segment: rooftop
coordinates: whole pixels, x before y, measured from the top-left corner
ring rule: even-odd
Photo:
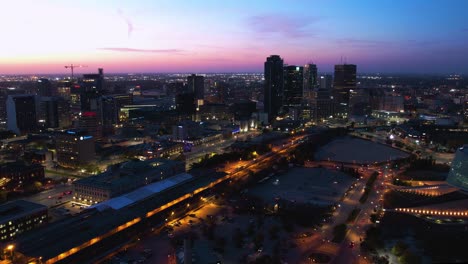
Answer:
[[[4,223],[30,214],[38,211],[47,210],[47,206],[39,204],[24,200],[18,200],[10,202],[0,205],[0,223]]]
[[[147,185],[138,189],[134,191],[111,199],[93,206],[90,208],[96,208],[100,211],[110,208],[117,210],[136,203],[140,201],[156,194],[167,190],[184,182],[192,179],[194,177],[191,175],[186,173],[182,173],[163,180],[159,181],[155,183]]]
[[[149,159],[151,160],[139,161],[129,161],[121,164],[119,168],[115,168],[107,171],[98,175],[80,179],[75,182],[76,184],[89,185],[100,186],[104,187],[107,186],[110,188],[123,185],[134,184],[135,180],[141,179],[150,173],[154,174],[155,172],[159,171],[163,171],[171,168],[178,165],[178,163],[182,164],[181,162],[169,160],[161,159]]]
[[[125,207],[125,210],[119,210],[109,207],[105,210],[94,208],[87,209],[78,215],[48,225],[33,232],[28,233],[20,237],[15,241],[18,251],[28,256],[35,257],[41,256],[45,259],[49,259],[99,236],[106,234],[111,230],[138,217],[145,218],[147,213],[201,187],[206,186],[222,175],[216,174],[206,175],[192,178],[177,184],[171,188],[163,189],[151,196],[140,200],[135,204]],[[177,175],[173,177],[183,177]]]

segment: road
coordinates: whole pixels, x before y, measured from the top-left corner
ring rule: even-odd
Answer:
[[[224,170],[227,174],[227,175],[223,177],[224,181],[229,180],[234,180],[242,179],[249,176],[251,171],[259,171],[271,166],[273,161],[280,156],[287,155],[289,151],[295,149],[300,143],[299,141],[307,135],[297,135],[289,139],[288,142],[266,154],[258,156],[256,159],[249,161],[242,161],[232,162],[226,166]],[[118,251],[139,245],[139,252],[146,245],[152,245],[156,246],[160,242],[155,242],[154,235],[160,234],[161,229],[148,232],[149,238],[146,238],[142,243],[128,242],[112,253],[105,256],[96,256],[96,260],[97,262],[112,258],[116,253]],[[168,246],[163,247],[157,246],[157,249],[161,248],[165,252],[163,256],[156,257],[155,263],[171,263],[173,258],[170,257],[166,259],[165,255],[168,251]],[[202,207],[191,212],[199,215],[200,211],[203,216],[206,213],[199,210],[206,210]],[[186,218],[189,213],[185,213],[181,218]],[[139,240],[140,238],[133,238]]]
[[[374,224],[370,220],[370,215],[374,213],[374,209],[377,209],[380,204],[379,201],[383,199],[383,194],[388,183],[390,183],[392,174],[401,172],[403,168],[397,171],[385,170],[385,164],[378,166],[373,165],[365,166],[354,164],[346,164],[345,167],[350,168],[359,169],[362,177],[355,182],[333,213],[331,219],[318,230],[313,231],[319,233],[321,243],[311,243],[307,245],[309,248],[309,253],[316,252],[326,253],[333,257],[331,263],[339,264],[356,263],[368,263],[367,257],[362,255],[360,251],[360,241],[365,238],[366,230]],[[347,223],[348,229],[344,240],[340,244],[336,244],[331,241],[333,237],[333,227],[346,222],[351,212],[356,208],[361,209],[354,222]],[[366,202],[362,204],[359,201],[364,192],[364,188],[371,174],[377,171],[381,171],[375,182]],[[324,161],[318,161],[311,163],[314,166],[327,167],[331,169],[335,169],[341,166],[342,162]],[[324,248],[329,249],[327,252],[324,252]]]
[[[192,151],[184,153],[186,157],[186,169],[189,170],[191,165],[198,162],[207,154],[209,155],[213,153],[220,154],[224,153],[226,148],[230,146],[237,140],[245,140],[249,137],[254,137],[259,133],[255,131],[253,132],[245,133],[237,135],[232,138],[224,140],[224,139],[219,142],[215,143],[207,144],[210,146],[201,146],[193,147]]]
[[[381,207],[381,201],[388,185],[391,181],[392,175],[400,172],[404,169],[400,168],[398,171],[386,170],[384,165],[380,170],[381,172],[374,183],[372,190],[366,202],[360,206],[361,210],[353,224],[348,224],[348,231],[344,240],[340,245],[340,247],[333,262],[337,264],[348,263],[368,263],[369,261],[365,255],[364,256],[360,250],[360,241],[365,238],[366,230],[370,228],[373,224],[370,220],[370,215],[378,211]],[[363,182],[362,189],[365,185],[365,182]],[[367,181],[368,176],[364,178]],[[357,201],[358,201],[360,196],[358,196]],[[354,246],[351,246],[353,242]]]
[[[71,201],[73,195],[72,193],[63,195],[64,192],[72,191],[72,186],[69,184],[58,184],[53,188],[25,198],[22,198],[25,200],[41,204],[48,206],[49,208],[56,205],[70,201]],[[61,197],[63,198],[58,198]]]

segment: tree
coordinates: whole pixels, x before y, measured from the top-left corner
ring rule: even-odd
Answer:
[[[333,242],[337,242],[336,243],[343,241],[344,238],[346,234],[347,226],[346,224],[338,224],[340,225],[336,225],[333,229]]]
[[[278,237],[278,233],[280,229],[279,228],[277,225],[272,225],[274,226],[271,226],[269,230],[269,234],[271,239],[277,239]]]
[[[264,239],[264,236],[262,232],[258,232],[255,237],[254,239],[254,243],[256,250],[260,249],[262,247]]]
[[[411,251],[407,250],[406,250],[398,259],[401,264],[418,264],[422,263],[421,257],[414,254]]]
[[[241,228],[236,228],[233,233],[233,237],[232,239],[234,243],[237,248],[241,248],[243,244],[244,236],[243,232],[239,229]]]
[[[26,185],[25,184],[24,190],[29,193],[39,192],[42,188],[42,183],[37,181],[34,182],[30,184]]]
[[[249,235],[253,235],[255,230],[255,225],[252,223],[251,222],[247,228],[247,234]]]
[[[376,223],[377,219],[378,219],[378,215],[376,214],[371,214],[370,217],[370,219],[372,223]]]
[[[226,243],[226,239],[223,237],[219,237],[215,239],[215,245],[216,243],[215,250],[221,253],[225,252],[224,251],[224,250]]]
[[[0,190],[0,203],[6,202],[8,197],[8,192],[5,190]]]
[[[402,256],[408,248],[408,246],[402,241],[398,241],[393,247],[391,251],[396,256]]]

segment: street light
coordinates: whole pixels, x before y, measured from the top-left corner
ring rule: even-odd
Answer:
[[[10,252],[10,256],[13,260],[13,255],[14,247],[16,247],[12,244],[8,245],[8,247],[7,245],[6,250]]]

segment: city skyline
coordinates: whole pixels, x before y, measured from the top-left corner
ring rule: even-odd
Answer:
[[[223,1],[222,5],[215,1],[201,1],[187,3],[182,1],[147,1],[111,3],[96,3],[92,1],[81,1],[77,3],[70,1],[24,1],[8,2],[0,12],[4,40],[0,54],[0,74],[66,74],[70,71],[63,67],[69,63],[88,65],[83,69],[76,69],[77,76],[102,66],[108,73],[239,72],[262,72],[264,59],[273,54],[279,54],[289,65],[303,65],[309,62],[317,64],[320,72],[333,72],[333,65],[345,62],[359,65],[359,72],[374,73],[411,73],[424,74],[468,73],[468,51],[464,46],[468,38],[468,22],[463,18],[468,2],[462,1],[451,1],[449,5],[441,1],[391,1],[376,4],[370,1],[349,2],[343,1],[257,1],[253,2]]]

